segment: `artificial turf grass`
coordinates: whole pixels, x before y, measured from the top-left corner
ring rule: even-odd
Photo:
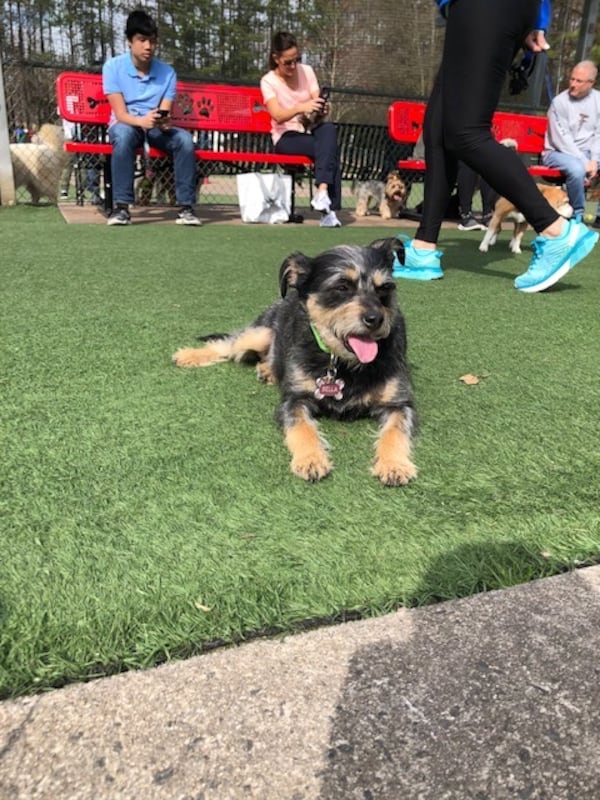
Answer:
[[[449,266],[443,282],[398,285],[408,325],[409,349],[421,426],[414,452],[420,478],[408,489],[386,489],[368,474],[377,425],[370,421],[346,424],[324,419],[321,425],[333,448],[334,474],[320,484],[308,485],[289,474],[288,455],[273,419],[278,389],[257,384],[252,369],[228,364],[204,370],[175,370],[169,355],[197,334],[235,328],[253,319],[276,296],[278,267],[285,255],[299,248],[311,255],[336,242],[365,243],[390,231],[354,227],[333,231],[288,227],[203,228],[193,232],[174,226],[134,226],[122,231],[93,226],[65,226],[51,208],[0,212],[3,240],[5,368],[2,372],[6,442],[2,479],[6,524],[1,577],[0,692],[7,696],[198,652],[209,642],[236,640],[257,631],[290,630],[309,619],[371,614],[530,580],[598,554],[598,444],[596,404],[598,258],[596,254],[544,296],[524,296],[512,290],[512,278],[526,267],[527,255],[516,259],[498,248],[484,266],[475,235],[446,233],[442,243]],[[466,372],[489,375],[476,386],[466,387],[457,379]]]

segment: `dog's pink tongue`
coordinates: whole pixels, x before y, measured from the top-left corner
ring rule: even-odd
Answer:
[[[347,342],[361,363],[371,363],[377,356],[378,350],[378,346],[377,342],[371,339],[355,336],[349,336]]]

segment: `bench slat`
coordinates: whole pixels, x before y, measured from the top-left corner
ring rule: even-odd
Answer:
[[[276,154],[239,151],[234,152],[196,149],[196,158],[203,160],[231,162],[240,161],[256,163],[269,163],[296,166],[312,166],[312,161],[309,157],[300,155],[280,155]],[[74,141],[67,141],[65,145],[65,151],[73,153],[82,153],[108,156],[112,154],[112,146],[107,143],[93,143]],[[168,154],[152,146],[146,154],[151,158],[167,158]],[[144,151],[140,147],[136,153],[140,156],[144,155]]]

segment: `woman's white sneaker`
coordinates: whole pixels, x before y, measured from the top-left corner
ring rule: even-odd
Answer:
[[[320,227],[332,228],[337,227],[341,227],[341,222],[337,217],[334,211],[330,211],[322,216],[320,223]]]
[[[313,198],[311,201],[311,205],[314,210],[329,213],[331,209],[331,201],[327,191],[325,190],[320,190]]]

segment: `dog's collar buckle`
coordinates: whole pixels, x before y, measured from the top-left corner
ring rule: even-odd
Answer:
[[[322,399],[326,397],[338,400],[343,400],[343,390],[346,383],[342,380],[337,378],[337,357],[331,354],[330,358],[330,362],[324,377],[316,379],[316,388],[314,393],[315,399]]]

